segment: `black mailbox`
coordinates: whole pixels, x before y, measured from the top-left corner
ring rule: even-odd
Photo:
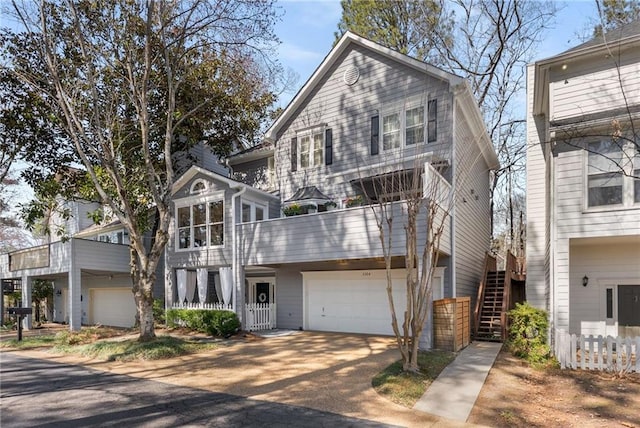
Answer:
[[[9,307],[11,308],[7,308],[7,310],[8,314],[13,315],[31,315],[32,313],[32,308],[26,307]]]

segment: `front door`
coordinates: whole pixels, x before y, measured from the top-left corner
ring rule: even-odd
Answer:
[[[271,303],[271,288],[272,284],[268,282],[257,282],[255,285],[256,290],[255,291],[256,298],[255,303]]]
[[[248,287],[246,311],[246,329],[250,331],[259,330],[264,330],[276,328],[275,293],[275,278],[248,278]]]
[[[248,288],[247,303],[267,304],[271,303],[275,303],[275,278],[248,278]]]
[[[635,336],[640,334],[640,285],[618,285],[618,315],[619,335],[624,336]]]

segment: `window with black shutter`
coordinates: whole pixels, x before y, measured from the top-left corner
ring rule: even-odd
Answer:
[[[325,165],[331,165],[333,160],[332,141],[332,129],[326,129],[325,132]]]
[[[379,151],[379,116],[373,116],[371,119],[371,144],[370,142],[371,155],[378,155]]]
[[[293,172],[297,171],[297,166],[298,162],[297,155],[297,139],[298,138],[294,137],[291,140],[291,150],[290,148],[291,154],[291,171]]]
[[[428,142],[432,142],[437,140],[437,100],[435,99],[428,102]]]

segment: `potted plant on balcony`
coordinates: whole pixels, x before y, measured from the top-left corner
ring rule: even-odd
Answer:
[[[318,207],[317,206],[312,204],[309,204],[304,207],[306,209],[306,213],[309,214],[315,213],[318,211]]]
[[[337,208],[337,206],[336,202],[332,201],[329,201],[325,203],[325,207],[326,211],[331,211]]]
[[[286,216],[293,216],[302,214],[302,208],[299,204],[293,204],[283,208],[283,214]]]
[[[363,204],[363,198],[361,195],[359,195],[345,199],[345,206],[348,208],[362,206]]]

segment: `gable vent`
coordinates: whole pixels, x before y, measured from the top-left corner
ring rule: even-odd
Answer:
[[[350,86],[354,84],[358,81],[359,77],[359,70],[358,68],[354,66],[349,66],[345,71],[343,77],[344,83]]]

